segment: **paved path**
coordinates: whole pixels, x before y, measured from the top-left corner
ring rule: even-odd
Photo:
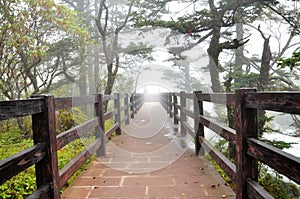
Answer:
[[[218,198],[235,198],[235,194],[230,188],[226,186],[223,180],[205,158],[198,157],[194,155],[193,144],[189,139],[180,137],[177,131],[177,127],[172,124],[172,119],[168,118],[162,107],[158,103],[150,102],[146,102],[132,121],[129,126],[124,126],[122,135],[115,137],[107,144],[107,155],[101,158],[95,159],[88,167],[71,185],[62,195],[62,198],[89,198],[112,199],[183,199],[191,198],[196,199],[207,198],[211,199]]]

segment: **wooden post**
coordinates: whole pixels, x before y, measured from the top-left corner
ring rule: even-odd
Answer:
[[[126,125],[129,125],[130,121],[129,109],[130,109],[128,97],[130,96],[127,94],[125,94],[124,102],[125,110],[124,111],[125,117],[127,117],[126,121],[125,122]]]
[[[168,101],[169,113],[169,117],[172,118],[172,93],[168,93]]]
[[[236,150],[237,154],[236,163],[236,199],[248,199],[247,192],[247,183],[248,179],[251,179],[257,181],[258,175],[258,167],[257,160],[247,155],[247,138],[258,138],[257,129],[257,109],[250,109],[245,107],[245,96],[247,92],[256,92],[256,89],[237,89],[236,92]]]
[[[168,104],[168,102],[167,93],[164,93],[164,99],[163,97],[164,101],[164,105],[165,109],[167,112],[168,113],[169,113]]]
[[[194,91],[194,100],[193,98],[194,108],[195,117],[194,124],[194,132],[196,133],[195,140],[195,152],[197,156],[198,154],[199,156],[200,150],[202,151],[201,152],[200,156],[201,155],[202,157],[205,153],[204,154],[204,149],[201,149],[201,143],[199,141],[199,136],[204,137],[204,125],[199,122],[199,115],[203,116],[203,102],[199,100],[198,99],[197,95],[202,93],[202,91]]]
[[[160,102],[164,109],[163,95],[163,93],[161,93],[160,96]]]
[[[163,98],[164,107],[167,112],[168,114],[169,112],[167,104],[167,96],[166,98],[167,93],[164,93]]]
[[[183,106],[185,109],[186,105],[186,98],[184,96],[185,92],[183,91],[181,91],[180,94],[180,108],[181,106],[180,115],[180,124],[181,134],[182,136],[186,136],[187,132],[183,124],[183,122],[187,121],[186,120],[186,115],[183,110]]]
[[[160,96],[161,105],[162,105],[165,110],[164,99],[164,94],[163,92]]]
[[[96,127],[95,128],[95,133],[96,139],[99,138],[101,139],[101,144],[100,148],[96,151],[97,157],[105,156],[106,154],[106,141],[105,137],[104,116],[104,109],[103,98],[103,94],[96,94],[95,98],[96,102],[94,106],[95,106],[95,114],[97,118],[98,116],[98,121],[99,125]]]
[[[53,198],[58,199],[60,198],[60,192],[59,173],[58,169],[57,148],[56,133],[55,110],[54,97],[50,95],[42,95],[38,96],[32,97],[39,97],[44,98],[45,102],[45,111],[41,113],[35,114],[32,115],[32,122],[33,136],[34,144],[42,143],[46,143],[46,157],[41,161],[35,165],[36,173],[36,179],[37,189],[47,184],[52,184],[51,188],[49,192],[49,198]]]
[[[168,99],[169,101],[168,97],[168,93],[165,93],[164,98],[164,100],[165,108],[168,114],[170,114],[169,104]]]
[[[130,99],[130,106],[131,118],[134,118],[134,106],[133,102],[134,104],[133,94],[131,94]]]
[[[137,94],[137,106],[136,111],[137,111],[140,109],[141,105],[141,94]],[[136,112],[136,113],[137,113],[138,112]]]
[[[115,95],[114,103],[115,115],[115,122],[118,123],[118,127],[119,126],[116,131],[116,135],[121,135],[121,113],[120,108],[121,110],[120,98],[120,94],[118,93],[113,94]]]
[[[178,106],[178,100],[176,95],[175,94],[174,92],[173,94],[173,98],[174,106],[173,104],[174,108],[174,124],[178,124],[178,120],[176,116],[177,114],[178,116],[178,110],[176,106],[177,104]]]
[[[136,114],[138,110],[138,97],[136,93],[135,93],[133,98],[134,104],[134,114]]]

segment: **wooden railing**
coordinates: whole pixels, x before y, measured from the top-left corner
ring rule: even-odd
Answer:
[[[181,133],[184,137],[188,133],[194,138],[196,154],[204,154],[204,150],[211,156],[231,179],[235,182],[236,190],[236,198],[240,199],[249,198],[273,198],[269,193],[258,184],[258,161],[260,161],[299,184],[300,184],[300,158],[287,153],[263,142],[258,139],[258,133],[257,110],[267,110],[293,114],[300,114],[300,92],[258,92],[254,89],[239,89],[233,94],[228,94],[204,93],[197,91],[193,93],[165,93],[161,94],[161,103],[170,115],[170,117],[174,117],[174,124],[180,124]],[[235,130],[226,126],[213,121],[204,116],[204,109],[203,102],[210,102],[234,107],[236,120],[236,128]],[[215,149],[204,136],[204,127],[208,128],[225,139],[230,143],[236,145],[236,153],[235,164],[230,161],[220,152]],[[187,108],[186,103],[187,98],[193,101],[193,111]],[[194,120],[194,127],[191,127],[187,121],[187,116]]]
[[[0,121],[19,117],[32,115],[32,128],[34,145],[27,149],[5,159],[0,161],[0,185],[16,175],[35,164],[37,190],[27,198],[60,198],[60,189],[77,170],[95,153],[100,156],[105,154],[105,137],[110,138],[113,133],[120,134],[120,127],[123,122],[129,125],[130,116],[133,116],[141,106],[143,102],[143,94],[132,94],[129,99],[128,94],[115,94],[110,96],[99,94],[92,95],[94,96],[55,98],[50,95],[45,95],[35,96],[31,99],[10,101],[0,101]],[[94,113],[95,117],[77,126],[57,135],[56,128],[56,111],[60,109],[66,109],[74,107],[84,106],[85,105],[90,105],[94,106]],[[58,162],[57,151],[75,140],[88,131],[94,129],[95,140],[84,150],[59,171],[58,167]],[[111,112],[104,113],[103,107],[104,103],[111,100],[114,100],[114,108]],[[114,117],[116,121],[109,130],[104,129],[104,122]]]

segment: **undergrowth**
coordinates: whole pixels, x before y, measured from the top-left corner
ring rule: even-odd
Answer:
[[[264,187],[265,190],[271,194],[274,198],[279,199],[300,199],[300,187],[295,184],[284,179],[282,175],[266,166],[259,163],[259,177],[258,181],[260,185]],[[226,185],[230,186],[233,190],[235,189],[235,185],[234,183],[226,174],[214,160],[208,155],[206,155],[206,157],[219,174],[225,181]],[[229,159],[228,145],[227,141],[220,139],[220,141],[216,143],[215,148],[221,152]],[[284,148],[289,145],[283,145],[281,144],[279,148]],[[234,163],[235,161],[232,159],[229,160]],[[275,143],[274,146],[276,146]]]
[[[0,122],[0,161],[22,151],[23,150],[33,146],[33,141],[31,137],[27,135],[25,136],[17,125],[15,125],[15,121],[4,121]],[[36,189],[35,167],[33,166],[15,176],[0,186],[0,198],[7,199],[5,198],[20,199],[25,198],[35,191]],[[89,136],[85,137],[82,137],[65,146],[65,147],[58,151],[58,163],[59,169],[61,169],[80,153],[91,143],[95,140],[95,136]],[[63,111],[59,113],[57,124],[57,132],[61,132],[72,127],[73,124],[78,124],[82,123],[85,118],[83,116],[77,109],[78,116],[75,117],[67,111]],[[89,163],[93,160],[94,156],[91,156],[85,163],[68,181],[61,190],[62,193],[74,179],[87,167]],[[109,129],[112,125],[114,120],[110,120],[105,123],[105,129]],[[31,129],[30,119],[25,119],[30,123],[26,123],[26,128]]]

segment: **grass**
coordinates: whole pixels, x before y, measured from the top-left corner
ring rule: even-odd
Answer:
[[[33,166],[15,176],[0,186],[0,198],[7,199],[5,198],[20,199],[25,198],[35,191],[36,189],[35,167]],[[24,136],[16,125],[7,126],[5,122],[1,122],[0,125],[2,132],[0,132],[0,160],[3,160],[32,146],[33,146],[33,140],[28,136]],[[94,136],[90,136],[88,137],[82,137],[74,141],[58,151],[58,163],[59,169],[61,169],[86,148],[90,144],[95,140]],[[80,169],[76,171],[74,175],[68,180],[61,190],[62,193],[76,177],[85,169],[94,158],[93,156],[87,160]],[[113,118],[105,122],[105,129],[108,130],[114,123]]]

